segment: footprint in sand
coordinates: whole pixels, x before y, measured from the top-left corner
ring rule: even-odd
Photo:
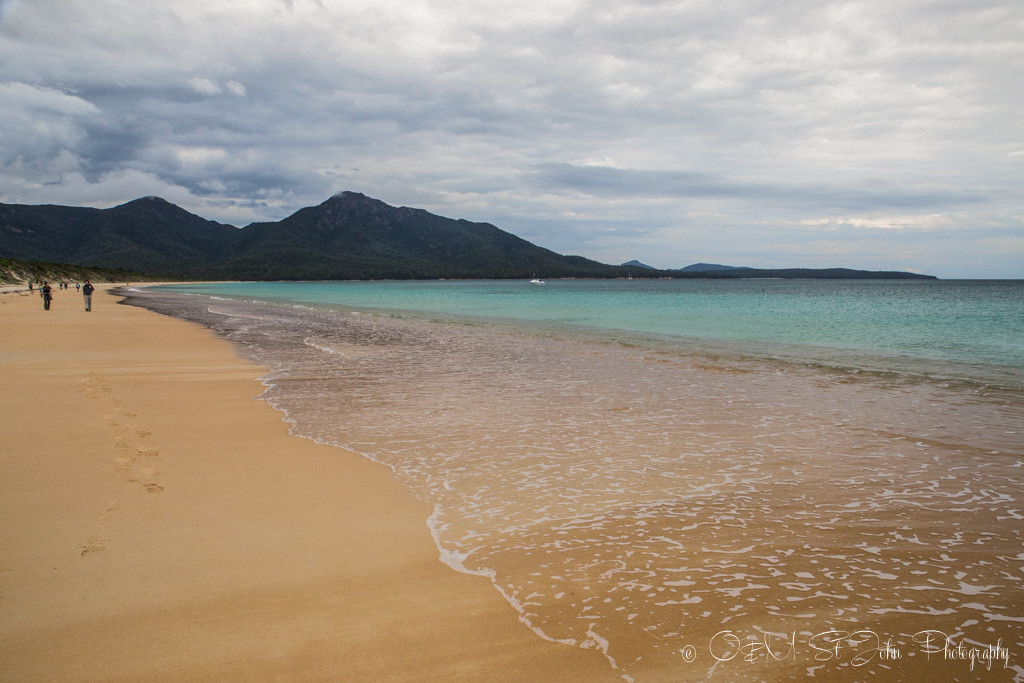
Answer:
[[[86,543],[79,545],[82,549],[80,555],[85,556],[106,550],[106,545],[109,541],[109,539],[101,539],[93,537],[89,539]]]
[[[102,521],[110,519],[113,513],[120,508],[120,501],[114,498],[107,506],[103,513],[99,515],[97,519]]]
[[[154,493],[159,493],[163,491],[163,487],[159,485],[154,483],[149,484],[145,485],[147,492]]]

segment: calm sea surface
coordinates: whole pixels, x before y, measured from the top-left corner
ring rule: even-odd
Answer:
[[[133,293],[129,302],[211,326],[267,367],[265,399],[284,413],[296,434],[359,452],[383,464],[435,511],[427,522],[444,561],[459,571],[486,575],[537,636],[601,651],[624,680],[827,680],[1024,680],[1024,283],[993,281],[618,280],[554,281],[539,286],[520,281],[253,283],[176,286]]]
[[[637,341],[707,350],[715,349],[865,370],[897,369],[909,372],[935,372],[1024,388],[1024,281],[638,280],[554,280],[540,287],[520,281],[339,282],[213,284],[171,288],[180,291],[313,305],[388,311],[436,319],[498,321],[549,330],[601,336],[621,341]]]

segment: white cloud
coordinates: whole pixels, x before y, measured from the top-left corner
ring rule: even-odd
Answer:
[[[94,181],[89,181],[79,169],[81,164],[72,162],[65,164],[50,182],[25,184],[21,202],[32,204],[52,203],[52,194],[56,187],[64,198],[63,202],[71,205],[104,208],[125,202],[125,197],[134,198],[142,196],[161,196],[173,202],[190,203],[195,199],[187,189],[169,183],[152,174],[131,170],[123,170],[104,174]],[[5,174],[0,174],[0,179],[7,181]],[[49,170],[56,170],[54,165]]]
[[[0,83],[0,97],[7,107],[16,108],[33,113],[53,114],[70,116],[95,114],[99,111],[94,105],[74,95],[55,88],[38,86],[32,84],[17,82]]]
[[[208,96],[213,96],[222,94],[225,90],[231,94],[240,97],[244,97],[247,93],[246,87],[242,84],[234,80],[230,80],[222,84],[208,78],[194,77],[189,80],[190,87],[197,93]]]
[[[204,95],[216,95],[222,93],[222,87],[210,79],[196,77],[191,79],[190,80],[190,85],[195,92]]]
[[[859,217],[804,219],[799,221],[800,225],[815,227],[833,231],[846,227],[874,230],[897,230],[926,231],[951,228],[967,217],[963,215],[955,216],[947,214],[929,214],[925,215],[906,215],[875,217]]]
[[[96,106],[81,98],[58,89],[17,82],[0,83],[0,101],[4,102],[0,135],[0,168],[7,169],[7,175],[17,183],[20,177],[30,181],[47,179],[72,165],[88,162],[76,158],[75,150],[87,134],[86,126],[102,113]]]

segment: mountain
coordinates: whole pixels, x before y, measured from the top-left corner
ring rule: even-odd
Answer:
[[[678,270],[681,272],[702,272],[713,271],[732,270],[738,267],[717,264],[701,263],[696,263]]]
[[[0,257],[126,270],[169,279],[236,279],[240,280],[501,278],[622,277],[916,277],[907,273],[868,273],[864,271],[812,270],[761,271],[708,264],[695,265],[729,270],[658,271],[635,261],[618,267],[576,256],[559,255],[488,224],[445,218],[420,209],[396,207],[355,192],[341,192],[317,206],[303,208],[281,221],[253,223],[241,229],[201,218],[158,197],[145,197],[108,209],[0,204]]]
[[[188,277],[202,272],[202,267],[227,256],[238,231],[234,227],[203,219],[157,197],[144,197],[110,209],[98,209],[47,205],[35,206],[0,204],[0,256],[36,261],[57,262],[75,265],[102,267],[173,276]]]
[[[276,223],[254,223],[240,231],[235,254],[217,265],[214,271],[244,275],[248,279],[294,279],[299,271],[303,279],[518,278],[537,274],[543,277],[614,277],[626,274],[615,267],[578,257],[558,255],[489,224],[440,217],[421,209],[392,206],[358,193],[341,192],[316,207],[307,207]]]
[[[575,256],[565,256],[537,246],[488,224],[444,218],[419,209],[397,208],[355,192],[341,192],[316,207],[307,207],[276,223],[254,223],[242,229],[204,219],[159,198],[145,197],[110,209],[0,204],[0,257],[134,270],[172,278],[215,279],[259,279],[516,278],[537,274],[543,277],[612,277],[628,275],[623,269]]]
[[[731,267],[727,266],[722,269],[691,270],[684,273],[688,276],[724,279],[730,278],[737,279],[938,279],[933,276],[917,274],[904,271],[869,271],[840,268],[811,269],[805,268],[763,269],[744,267]],[[683,273],[686,269],[676,272]]]
[[[635,259],[621,264],[622,267],[639,268],[649,270],[658,270],[652,266],[643,263]]]

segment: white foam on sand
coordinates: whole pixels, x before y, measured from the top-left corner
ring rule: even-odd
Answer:
[[[775,623],[868,627],[887,614],[910,615],[931,627],[963,623],[964,611],[1006,631],[1005,640],[1023,633],[1012,605],[1021,604],[1022,588],[1006,579],[1023,561],[1024,528],[1003,522],[1019,512],[1024,481],[1018,456],[993,454],[1007,445],[984,440],[1023,415],[1019,406],[926,385],[776,367],[740,360],[695,361],[682,354],[495,332],[483,326],[451,326],[365,314],[276,308],[224,301],[203,312],[231,339],[253,350],[254,359],[268,367],[266,400],[284,413],[294,434],[350,449],[389,467],[433,511],[426,522],[442,563],[460,573],[487,577],[527,627],[544,640],[600,650],[623,677],[655,647],[677,648],[681,632],[738,631],[769,614]],[[981,596],[991,606],[975,612],[971,596]],[[615,639],[641,628],[643,639]]]

